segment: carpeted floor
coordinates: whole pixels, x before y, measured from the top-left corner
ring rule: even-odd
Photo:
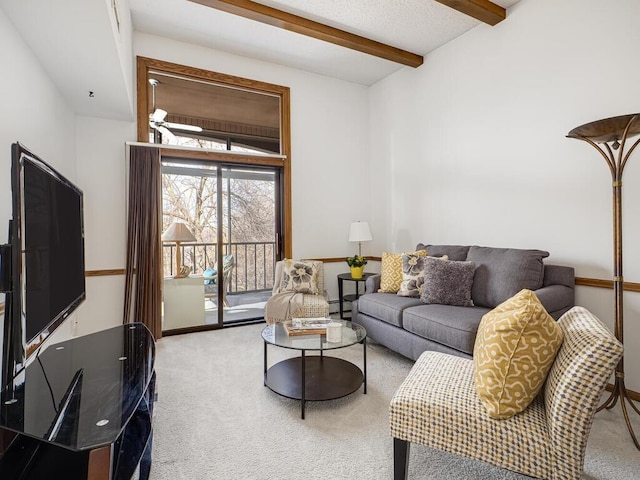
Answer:
[[[306,420],[301,420],[299,402],[279,396],[263,386],[263,344],[260,333],[265,324],[167,337],[157,343],[158,400],[154,420],[153,480],[210,479],[241,480],[294,479],[317,480],[357,479],[372,480],[392,479],[392,443],[388,431],[388,406],[392,396],[412,366],[412,362],[376,344],[370,343],[367,350],[368,392],[365,396],[361,390],[343,399],[307,403]],[[640,479],[640,452],[635,449],[620,414],[620,407],[597,414],[588,445],[584,480]],[[453,479],[512,480],[529,478],[477,462],[415,445],[411,449],[409,479]],[[358,345],[335,351],[335,355],[349,360],[362,367],[362,347]],[[298,352],[270,346],[268,352],[269,365]],[[640,418],[633,413],[636,430],[640,432]]]

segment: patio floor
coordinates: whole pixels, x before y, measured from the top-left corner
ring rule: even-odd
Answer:
[[[271,291],[257,291],[245,293],[227,295],[227,299],[230,305],[229,307],[224,307],[224,323],[244,320],[263,319],[265,303],[271,295]],[[205,299],[205,323],[210,324],[217,323],[217,306],[215,302],[210,299]]]

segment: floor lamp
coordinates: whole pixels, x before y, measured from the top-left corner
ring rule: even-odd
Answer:
[[[622,224],[622,178],[624,169],[631,154],[640,143],[640,139],[636,140],[625,154],[625,149],[628,139],[640,134],[640,113],[603,119],[579,126],[570,131],[567,137],[585,141],[598,150],[607,163],[612,177],[613,199],[614,274],[613,282],[615,301],[614,311],[615,315],[614,334],[623,344],[623,292],[624,286],[623,275]],[[640,410],[633,402],[625,386],[624,375],[624,356],[616,366],[614,388],[608,399],[599,407],[598,411],[604,408],[610,409],[614,407],[619,399],[627,426],[636,448],[640,449],[640,445],[632,427],[627,410],[626,402],[640,415]],[[613,151],[618,151],[616,156]]]

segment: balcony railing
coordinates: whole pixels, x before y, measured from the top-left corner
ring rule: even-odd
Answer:
[[[235,264],[231,274],[231,279],[227,288],[228,293],[241,293],[256,291],[269,290],[273,289],[273,283],[276,257],[275,242],[231,242],[222,245],[223,255],[233,254]],[[208,268],[214,268],[217,258],[218,243],[191,243],[180,245],[180,251],[182,264],[191,268],[191,274],[201,275]],[[163,271],[165,276],[170,276],[174,274],[176,246],[171,244],[163,245]]]

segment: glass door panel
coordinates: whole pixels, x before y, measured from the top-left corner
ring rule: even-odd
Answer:
[[[179,287],[189,282],[189,302],[199,295],[204,312],[195,319],[174,319],[176,309],[164,304],[164,309],[172,318],[164,322],[163,330],[210,328],[232,323],[263,319],[265,302],[271,294],[275,263],[279,256],[278,234],[282,224],[280,218],[280,169],[272,167],[226,165],[221,162],[198,162],[176,159],[163,161],[163,232],[173,223],[184,223],[196,240],[179,246],[172,242],[163,243],[163,268],[165,279],[165,292],[178,292],[164,298],[166,303],[171,298],[186,299]],[[176,255],[180,255],[181,265],[189,268],[189,279],[174,279],[176,267]],[[181,306],[183,312],[187,312],[187,306]],[[191,304],[188,312],[194,312]]]
[[[230,166],[222,168],[222,228],[226,252],[233,257],[234,267],[228,279],[227,292],[228,305],[225,309],[223,321],[227,323],[252,319],[261,319],[264,315],[264,306],[271,293],[273,287],[274,267],[277,257],[276,244],[276,229],[278,225],[276,210],[277,174],[276,169],[262,169]]]

